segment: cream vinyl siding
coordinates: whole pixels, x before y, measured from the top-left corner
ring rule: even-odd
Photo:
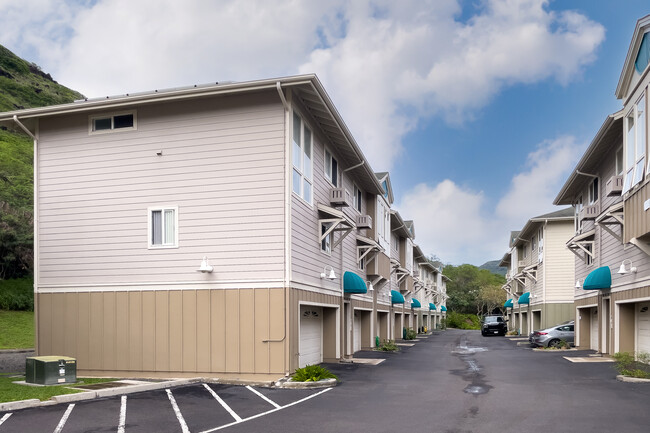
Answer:
[[[283,275],[284,129],[284,111],[275,93],[138,106],[138,130],[89,136],[87,114],[43,119],[40,124],[39,157],[39,284],[73,286],[100,283],[165,283],[204,281],[206,276],[195,271],[203,256],[207,256],[219,280],[281,279]],[[178,249],[148,250],[148,207],[178,206]]]
[[[303,119],[313,132],[313,207],[306,203],[294,194],[292,194],[291,205],[291,280],[296,283],[305,284],[317,290],[322,289],[328,293],[341,293],[342,278],[344,271],[352,271],[367,280],[365,271],[358,269],[356,233],[367,235],[367,230],[352,230],[341,243],[328,254],[321,251],[319,240],[319,218],[327,218],[326,214],[320,217],[317,207],[318,203],[330,206],[329,195],[332,186],[324,172],[324,149],[326,140],[314,125],[310,117],[303,114]],[[353,201],[353,181],[352,174],[343,172],[347,167],[344,160],[338,155],[336,147],[328,143],[327,148],[337,160],[339,165],[339,187],[345,188],[349,193],[350,205]],[[333,281],[319,278],[325,266],[333,266],[337,279]],[[354,223],[360,213],[352,206],[335,208],[343,211]],[[363,194],[361,215],[367,213],[366,195]],[[338,240],[340,232],[333,232],[332,237],[332,244]],[[372,299],[372,293],[355,297]],[[373,216],[373,226],[375,221]]]
[[[566,247],[566,243],[574,234],[574,223],[571,221],[561,221],[555,222],[549,221],[546,227],[544,243],[544,265],[546,269],[546,274],[544,279],[546,295],[546,301],[556,302],[560,301],[571,302],[574,296],[575,277],[574,264],[574,254]]]

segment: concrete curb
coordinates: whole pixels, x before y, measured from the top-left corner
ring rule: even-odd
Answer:
[[[0,351],[0,355],[4,354],[23,353],[28,353],[36,351],[33,349],[3,349],[1,350]]]
[[[574,348],[566,349],[550,349],[538,348],[534,348],[531,350],[538,352],[550,352],[548,353],[562,352],[577,351],[579,350]]]
[[[278,388],[293,389],[309,389],[328,388],[336,386],[338,382],[336,379],[330,378],[332,379],[323,379],[319,381],[315,382],[296,382],[289,380],[284,381],[282,380],[275,382],[275,386]]]
[[[0,411],[12,411],[27,408],[34,407],[40,405],[41,401],[37,399],[27,399],[29,400],[24,400],[2,403],[0,403]]]
[[[626,376],[621,375],[617,375],[616,378],[618,381],[630,383],[650,383],[650,379],[637,378]]]

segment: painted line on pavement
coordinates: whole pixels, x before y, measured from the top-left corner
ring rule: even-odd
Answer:
[[[272,405],[276,408],[280,408],[281,406],[264,395],[250,386],[247,385],[246,388],[257,395],[261,398],[266,401]]]
[[[261,413],[252,416],[241,420],[240,422],[234,422],[201,432],[202,433],[209,433],[230,427],[239,423],[244,422],[264,416],[278,411],[291,406],[301,403],[324,393],[329,391],[334,388],[327,388],[314,394],[308,396],[304,398],[280,407]]]
[[[175,414],[178,420],[181,427],[183,433],[190,433],[189,429],[174,398],[170,389],[166,389],[167,394]]]
[[[66,410],[64,414],[56,428],[53,433],[60,433],[65,425],[67,421],[67,420],[75,406],[75,404],[70,404]]]
[[[1,419],[0,417],[0,425],[2,425],[12,414],[13,413],[9,413],[5,414]]]
[[[126,410],[127,399],[127,395],[122,395],[121,398],[121,404],[119,417],[118,432],[119,433],[125,433]]]
[[[242,418],[223,400],[222,400],[214,390],[206,384],[203,385],[222,406],[225,409],[229,412],[231,416],[235,419],[236,423],[242,422]]]

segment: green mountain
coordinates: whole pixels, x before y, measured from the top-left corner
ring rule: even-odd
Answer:
[[[33,255],[33,141],[19,129],[11,126],[0,126],[0,280],[21,277],[31,274]],[[83,98],[81,94],[55,82],[49,74],[44,72],[36,65],[20,58],[4,47],[0,45],[0,111],[9,111],[66,103]]]
[[[507,269],[506,267],[499,267],[498,265],[500,261],[501,260],[492,260],[494,261],[489,261],[480,266],[479,265],[479,269],[485,269],[493,273],[498,275],[505,276]]]

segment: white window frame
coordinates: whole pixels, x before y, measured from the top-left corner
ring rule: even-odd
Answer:
[[[592,180],[593,181],[589,184],[588,193],[588,201],[589,205],[595,204],[598,201],[599,197],[599,182],[597,177]]]
[[[574,204],[575,214],[575,232],[577,233],[580,229],[581,224],[580,217],[580,211],[582,210],[583,206],[583,201],[582,194],[576,201],[575,206]]]
[[[292,185],[292,193],[298,196],[306,203],[312,206],[313,202],[314,189],[313,174],[314,140],[314,135],[312,130],[307,126],[303,116],[294,108],[291,124],[292,173],[291,177]],[[310,142],[309,168],[306,172],[305,160],[306,156],[305,147],[305,133],[306,129],[309,132]],[[296,118],[300,120],[300,134],[299,141],[296,143],[294,131]],[[296,166],[295,156],[296,148],[296,144],[300,150],[300,167]],[[309,183],[311,191],[307,200],[305,196],[305,182]],[[295,178],[296,173],[300,179],[297,190],[296,191]]]
[[[332,249],[332,239],[333,241],[332,233],[329,233],[321,242],[321,247],[320,249],[323,254],[331,255]],[[327,230],[331,227],[332,223],[321,223],[320,228],[320,235],[324,234]]]
[[[616,153],[615,162],[615,175],[620,176],[624,174],[625,170],[624,152],[623,148],[622,146],[617,149]]]
[[[533,235],[531,239],[531,252],[536,250],[537,248],[537,239],[536,235]]]
[[[157,206],[148,208],[148,249],[178,248],[179,243],[178,236],[179,227],[178,225],[179,215],[178,206]],[[167,242],[164,238],[164,229],[160,236],[163,238],[163,243],[159,244],[153,244],[153,229],[152,216],[154,211],[160,211],[163,217],[162,227],[165,226],[164,218],[166,211],[170,211],[170,210],[174,212],[174,242]]]
[[[593,247],[593,243],[591,243],[584,246],[591,254],[584,254],[585,258],[585,265],[588,267],[593,265],[594,263],[594,258],[592,255],[594,254]]]
[[[137,110],[130,110],[128,111],[114,112],[108,113],[104,113],[100,115],[93,115],[88,117],[88,127],[89,135],[96,135],[129,131],[137,130]],[[114,118],[118,116],[123,116],[126,115],[133,115],[133,126],[129,127],[117,128],[114,127]],[[110,118],[111,122],[111,128],[107,129],[95,130],[94,127],[95,121],[99,119],[107,119]]]
[[[645,159],[646,155],[647,135],[646,127],[647,125],[646,96],[644,92],[639,98],[631,109],[627,113],[624,118],[624,140],[625,164],[626,162],[623,195],[630,190],[644,179],[645,175],[644,171],[646,167]],[[629,125],[631,118],[634,125]],[[643,127],[641,132],[639,125]],[[641,115],[639,108],[641,106]],[[640,141],[641,137],[643,141]]]
[[[363,198],[362,192],[359,187],[355,184],[353,184],[353,195],[354,203],[353,208],[359,212],[360,214],[362,211],[362,196]]]
[[[333,155],[331,151],[326,147],[324,149],[324,173],[325,177],[333,186],[338,188],[341,182],[339,169],[338,168],[338,160]],[[336,162],[336,170],[334,173],[334,162]]]
[[[364,257],[359,260],[357,260],[359,270],[365,271],[366,263],[366,257]],[[362,250],[358,250],[358,255],[360,256],[364,253]]]

